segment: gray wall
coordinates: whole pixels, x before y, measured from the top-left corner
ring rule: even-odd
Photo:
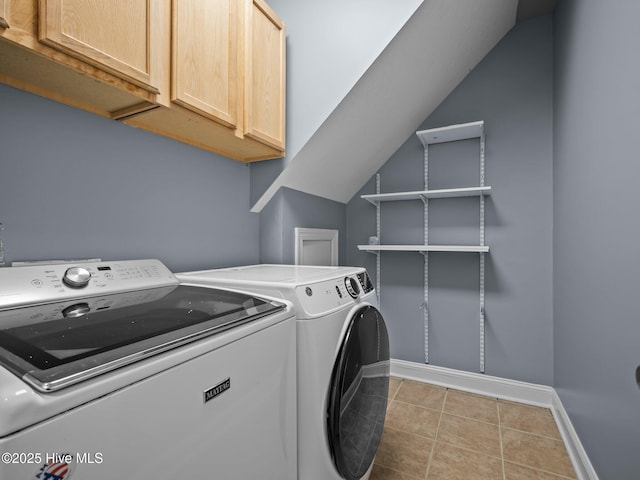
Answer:
[[[159,258],[175,271],[229,265],[256,263],[258,259],[259,218],[249,212],[249,168],[242,164],[168,139],[5,86],[0,86],[0,220],[4,225],[5,261],[63,258],[99,257],[107,260],[141,258]]]
[[[486,206],[486,241],[492,250],[486,257],[486,374],[550,385],[553,381],[552,256],[552,178],[553,62],[552,17],[548,16],[518,24],[418,129],[428,128],[479,120],[485,120],[487,169],[486,184],[494,187]],[[430,364],[477,372],[479,368],[479,303],[478,254],[432,253],[430,259]],[[382,256],[382,310],[389,325],[392,357],[412,361],[423,362],[423,259],[421,254],[384,252]],[[430,201],[430,243],[478,243],[478,198]],[[430,148],[430,188],[478,185],[478,141],[467,141],[454,144],[443,144]],[[382,192],[422,189],[423,185],[423,148],[414,134],[390,159],[381,170]],[[349,203],[347,209],[347,263],[365,266],[375,274],[375,256],[357,251],[356,245],[375,233],[375,208],[360,198],[360,194],[375,192],[373,179]],[[382,205],[382,243],[422,243],[422,203],[403,202]]]
[[[638,251],[640,224],[637,189],[640,182],[640,166],[637,141],[640,124],[640,64],[638,60],[640,3],[634,0],[607,2],[592,0],[563,0],[558,7],[555,20],[556,43],[554,171],[554,295],[555,386],[589,456],[601,479],[634,480],[640,477],[640,392],[633,373],[640,362],[640,296],[638,292],[640,273],[640,255]]]
[[[294,231],[295,227],[309,228],[332,229],[339,230],[339,264],[345,264],[346,258],[346,209],[344,204],[287,188],[283,188],[274,197],[260,214],[260,262],[265,263],[278,263],[293,264],[295,260],[295,235]]]
[[[373,62],[422,2],[422,0],[348,0],[325,0],[321,2],[312,2],[296,0],[271,0],[269,4],[285,22],[287,37],[287,162],[295,156]]]

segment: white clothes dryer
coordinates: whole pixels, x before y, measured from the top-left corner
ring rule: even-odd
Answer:
[[[368,477],[382,433],[387,403],[390,364],[388,335],[384,320],[378,308],[375,290],[365,269],[352,267],[325,267],[278,265],[256,265],[251,266],[184,273],[176,275],[183,281],[194,281],[199,284],[232,288],[252,293],[284,298],[293,303],[297,320],[298,448],[298,480],[358,480]]]

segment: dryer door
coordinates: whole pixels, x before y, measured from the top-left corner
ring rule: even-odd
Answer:
[[[329,392],[328,423],[328,431],[331,454],[338,472],[347,480],[358,480],[365,474],[373,461],[382,433],[387,403],[390,363],[388,333],[382,316],[376,308],[368,306],[357,311],[351,319],[334,368]]]

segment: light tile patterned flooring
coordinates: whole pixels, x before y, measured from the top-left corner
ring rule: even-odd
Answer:
[[[432,385],[391,377],[387,418],[370,480],[563,480],[577,478],[550,410],[496,399]]]

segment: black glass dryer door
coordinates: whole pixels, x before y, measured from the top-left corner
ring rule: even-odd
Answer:
[[[333,460],[339,473],[347,480],[359,480],[366,472],[373,460],[382,434],[387,402],[390,363],[388,335],[384,321],[379,311],[373,307],[367,306],[357,312],[351,320],[334,368],[329,395],[328,422],[329,443]]]

